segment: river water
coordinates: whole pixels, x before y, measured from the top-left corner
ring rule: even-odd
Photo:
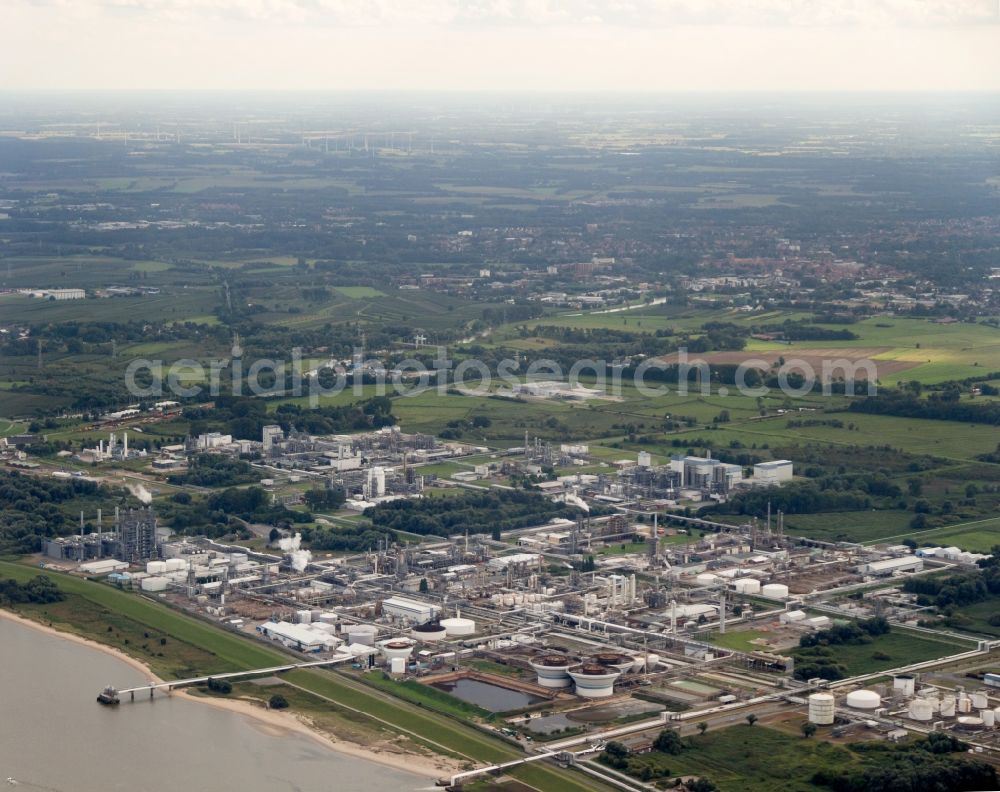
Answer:
[[[161,697],[122,704],[115,709],[96,704],[95,695],[107,684],[123,687],[147,682],[143,674],[112,655],[0,618],[0,789],[49,792],[223,792],[230,789],[245,792],[401,792],[432,787],[428,779],[333,752],[303,735],[284,733],[277,737],[266,732],[266,726],[249,717],[178,697]]]

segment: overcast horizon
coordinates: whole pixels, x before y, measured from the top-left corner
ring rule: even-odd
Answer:
[[[743,92],[979,92],[1000,90],[1000,2],[993,0],[849,0],[821,4],[800,0],[383,0],[362,3],[339,0],[7,0],[0,63],[1,91],[350,91],[662,93]]]

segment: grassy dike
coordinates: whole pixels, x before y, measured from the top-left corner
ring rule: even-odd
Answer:
[[[62,603],[18,606],[19,614],[121,649],[151,666],[156,673],[175,679],[178,671],[208,673],[265,667],[288,662],[291,655],[227,631],[143,597],[96,582],[0,560],[0,577],[26,582],[39,573],[49,576],[67,597]],[[436,746],[478,762],[500,762],[524,756],[516,747],[446,716],[406,702],[342,673],[318,670],[298,670],[282,675],[285,682],[328,702],[363,714],[424,744]],[[609,787],[560,768],[536,763],[512,771],[510,775],[542,792],[602,792]]]

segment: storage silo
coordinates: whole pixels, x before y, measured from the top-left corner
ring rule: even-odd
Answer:
[[[789,589],[787,585],[778,583],[770,583],[763,586],[761,590],[762,596],[774,599],[786,599],[789,595]]]
[[[898,675],[893,678],[893,690],[907,697],[912,697],[915,692],[915,678],[911,675]]]
[[[810,695],[808,699],[808,720],[817,725],[833,725],[835,717],[835,699],[832,694],[819,692]]]
[[[932,719],[934,712],[932,703],[928,699],[915,698],[909,703],[908,713],[910,718],[917,721],[929,721]]]

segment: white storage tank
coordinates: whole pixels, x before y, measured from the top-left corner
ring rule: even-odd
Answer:
[[[789,589],[787,585],[778,583],[770,583],[763,586],[760,593],[765,597],[776,599],[786,599],[789,595]]]
[[[297,613],[297,619],[298,623],[303,624],[310,624],[312,620],[312,615],[310,610],[298,610]]]
[[[828,693],[814,693],[808,697],[808,720],[817,725],[833,725],[835,716],[835,700],[833,695]]]
[[[733,585],[736,592],[740,594],[747,594],[751,595],[760,593],[761,589],[760,581],[754,578],[742,578],[734,581]]]
[[[575,691],[578,696],[589,698],[603,698],[612,696],[614,683],[620,675],[620,673],[605,666],[594,663],[583,664],[578,670],[568,672],[575,684]]]
[[[971,694],[972,707],[976,709],[985,709],[989,706],[988,695],[985,690],[978,690]]]
[[[537,682],[540,686],[548,688],[563,688],[568,687],[573,683],[567,671],[579,663],[574,658],[556,653],[532,657],[528,663],[537,675]]]
[[[846,696],[846,705],[852,709],[873,710],[878,708],[881,704],[881,698],[877,692],[871,690],[864,689],[852,691]]]
[[[718,576],[714,574],[705,572],[697,575],[695,580],[697,585],[702,586],[708,586],[716,584],[719,580]]]
[[[397,675],[405,674],[406,668],[406,659],[402,657],[395,657],[390,660],[390,670],[392,674]]]
[[[972,703],[970,698],[963,694],[958,697],[957,704],[957,711],[960,713],[970,713],[972,709]]]
[[[154,592],[161,592],[167,589],[169,581],[165,577],[151,576],[142,579],[141,584],[141,588],[143,591]]]
[[[167,563],[164,561],[153,560],[155,561],[148,561],[146,565],[146,573],[153,575],[160,575],[168,571]]]
[[[994,728],[996,721],[996,715],[994,710],[988,709],[981,710],[980,716],[986,728]]]
[[[978,731],[984,728],[984,723],[982,717],[972,716],[961,716],[957,719],[956,726],[959,729],[967,731]]]
[[[932,719],[934,712],[932,703],[927,699],[916,698],[911,701],[909,705],[909,717],[914,720],[919,721],[928,721]]]
[[[476,628],[476,624],[474,620],[460,617],[441,619],[440,625],[445,629],[448,637],[456,637],[474,635]]]
[[[911,675],[900,675],[893,678],[893,690],[898,692],[903,695],[909,697],[913,697],[915,690],[915,678]]]
[[[946,694],[941,698],[940,711],[940,715],[943,717],[954,717],[956,713],[956,698],[954,695]]]
[[[318,621],[330,624],[335,624],[338,620],[337,614],[332,612],[324,612],[319,615]]]

